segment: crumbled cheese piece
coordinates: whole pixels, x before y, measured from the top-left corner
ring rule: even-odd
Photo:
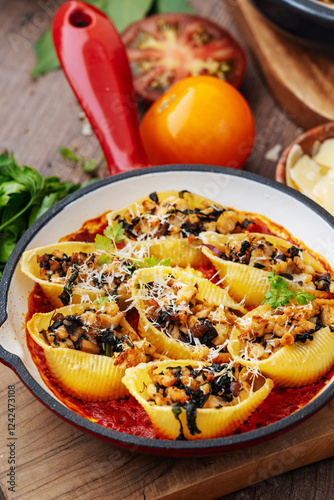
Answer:
[[[265,155],[264,156],[265,159],[270,161],[277,162],[279,158],[282,149],[282,145],[278,144],[277,143],[274,147],[267,151]]]

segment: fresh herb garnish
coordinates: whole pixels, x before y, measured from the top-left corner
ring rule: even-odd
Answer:
[[[165,258],[161,260],[159,264],[162,266],[164,266],[169,267],[171,264],[171,258]]]
[[[97,166],[98,160],[94,158],[87,159],[87,160],[82,157],[78,156],[75,152],[67,147],[63,146],[61,146],[60,148],[59,146],[59,151],[64,158],[69,160],[73,162],[74,163],[78,163],[80,164],[82,169],[84,173],[90,174],[94,171]]]
[[[298,304],[305,305],[310,301],[315,299],[315,296],[305,291],[300,290],[295,292],[290,289],[288,284],[281,276],[277,275],[273,271],[268,275],[268,279],[270,283],[270,291],[265,294],[263,299],[262,304],[270,304],[273,309],[284,306],[292,300],[296,300]]]
[[[153,267],[157,265],[158,265],[158,259],[154,256],[150,256],[152,257],[148,257],[144,258],[144,262],[145,262],[147,267]]]
[[[97,234],[95,238],[94,245],[96,249],[104,251],[99,260],[99,265],[101,266],[111,263],[112,259],[116,257],[128,261],[132,264],[127,266],[129,269],[133,268],[152,267],[156,266],[159,264],[165,266],[170,266],[171,258],[166,258],[160,261],[153,255],[142,260],[130,256],[119,251],[117,245],[118,244],[123,242],[125,238],[125,232],[123,226],[123,222],[119,222],[115,221],[112,226],[108,226],[104,231],[104,235]]]
[[[101,307],[102,307],[108,304],[109,302],[109,296],[106,295],[106,296],[99,297],[99,298],[93,301],[93,304],[97,305]]]
[[[122,243],[124,241],[125,237],[125,232],[123,228],[123,223],[117,223],[117,222],[112,225],[113,226],[109,226],[105,229],[104,233],[106,237],[111,239],[113,243],[113,244],[116,248],[116,244]]]
[[[99,259],[99,265],[103,266],[102,265],[111,263],[112,259],[116,257],[124,259],[131,262],[138,267],[142,267],[142,262],[138,259],[124,254],[118,250],[117,244],[122,243],[125,237],[124,234],[123,223],[115,221],[112,226],[108,226],[104,231],[104,235],[97,234],[95,238],[94,245],[96,249],[101,250],[105,252]]]
[[[46,178],[37,171],[30,167],[26,166],[20,167],[17,162],[14,156],[6,151],[0,154],[0,278],[4,266],[18,241],[31,224],[52,206],[67,195],[79,189],[81,185],[75,185],[71,182],[61,182],[59,178],[54,176]]]

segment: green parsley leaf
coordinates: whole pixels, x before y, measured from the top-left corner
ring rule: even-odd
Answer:
[[[125,232],[123,228],[123,223],[118,223],[116,220],[111,227],[110,224],[104,231],[104,235],[108,238],[109,238],[115,243],[120,243],[124,241],[125,236]]]
[[[171,263],[171,258],[166,258],[160,261],[160,265],[163,266],[169,267]]]
[[[153,267],[158,265],[158,259],[154,256],[150,256],[152,257],[148,257],[144,258],[144,262],[145,262],[147,267]]]
[[[270,290],[265,294],[263,299],[262,304],[270,304],[273,309],[284,306],[284,305],[288,304],[291,300],[296,299],[298,303],[304,305],[308,302],[316,298],[312,295],[303,291],[299,291],[293,292],[291,289],[290,291],[288,283],[280,276],[273,271],[268,275],[268,279],[270,283]]]
[[[107,252],[111,252],[113,249],[113,245],[109,238],[106,236],[102,236],[104,235],[97,234],[95,238],[94,244],[95,248],[99,250],[103,250]]]
[[[80,161],[80,157],[77,156],[74,151],[73,151],[67,147],[63,146],[60,146],[62,147],[59,147],[59,151],[64,158],[67,159],[68,159],[73,162],[76,163]]]
[[[108,255],[104,254],[100,256],[98,264],[100,265],[98,266],[103,266],[105,264],[109,264],[111,263],[111,259]]]
[[[313,295],[303,291],[298,291],[296,292],[295,293],[297,302],[302,305],[304,305],[308,303],[310,301],[315,300],[316,297]]]
[[[109,303],[109,297],[107,296],[103,296],[93,301],[93,304],[97,305],[102,307]]]
[[[65,159],[67,159],[73,162],[74,163],[80,163],[82,168],[83,172],[91,174],[95,169],[97,165],[98,161],[97,159],[93,158],[87,160],[82,157],[79,156],[73,151],[67,147],[63,146],[61,146],[60,148],[59,146],[59,151]]]

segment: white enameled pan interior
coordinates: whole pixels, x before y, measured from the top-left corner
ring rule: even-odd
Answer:
[[[116,180],[111,179],[110,182],[90,191],[66,205],[42,226],[22,250],[37,247],[56,242],[63,236],[78,230],[84,222],[112,209],[118,209],[154,191],[177,190],[188,190],[206,197],[220,204],[240,210],[264,215],[276,223],[281,225],[310,248],[325,257],[329,264],[334,268],[334,228],[333,219],[322,209],[301,195],[292,196],[289,188],[279,188],[275,182],[262,179],[251,174],[245,175],[239,172],[230,174],[227,169],[211,171],[205,167],[186,170],[175,167],[173,171],[164,171],[152,172],[152,169],[143,170],[138,174]],[[36,382],[49,392],[42,380],[26,346],[25,331],[25,316],[27,312],[27,298],[34,285],[16,266],[9,290],[7,308],[8,318],[0,330],[1,345],[8,351],[20,357],[26,369]]]

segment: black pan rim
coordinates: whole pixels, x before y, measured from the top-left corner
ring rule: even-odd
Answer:
[[[324,390],[313,400],[301,409],[287,417],[267,426],[246,433],[225,437],[194,441],[182,441],[160,440],[135,436],[112,430],[95,423],[73,412],[53,397],[34,380],[19,357],[0,346],[0,359],[14,370],[22,381],[37,398],[59,416],[82,430],[101,438],[135,451],[159,454],[165,452],[172,456],[174,451],[178,456],[182,456],[182,452],[193,451],[199,453],[214,454],[215,450],[220,452],[228,451],[232,448],[240,448],[277,435],[282,432],[297,424],[317,411],[334,396],[334,383]],[[44,224],[48,222],[66,206],[77,199],[105,186],[125,179],[162,172],[175,172],[190,171],[220,173],[228,176],[241,177],[262,184],[289,195],[308,207],[328,223],[330,227],[334,230],[334,218],[326,211],[307,197],[287,186],[265,177],[249,172],[220,167],[204,165],[170,165],[166,166],[152,167],[123,173],[96,182],[66,197],[51,208],[30,227],[18,243],[11,255],[5,267],[0,285],[0,301],[5,306],[0,312],[0,326],[7,320],[7,295],[15,269],[22,253],[30,241],[39,231]]]

